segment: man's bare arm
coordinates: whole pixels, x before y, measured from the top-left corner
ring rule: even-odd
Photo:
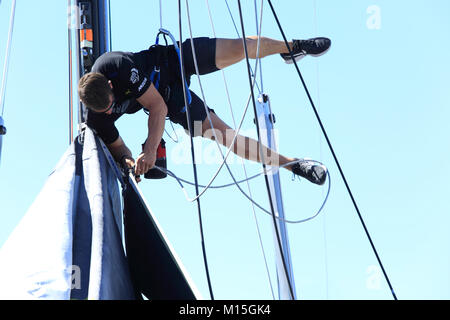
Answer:
[[[135,165],[135,161],[130,150],[126,145],[121,137],[119,136],[117,140],[112,143],[107,145],[108,148],[111,153],[116,161],[120,163],[121,165],[125,165],[131,168]],[[136,181],[140,183],[141,180],[138,175],[137,177],[136,175]]]
[[[122,138],[120,136],[112,143],[107,145],[108,148],[111,153],[116,161],[118,162],[122,161],[126,158],[130,158],[133,159],[132,154],[130,150],[125,144]]]
[[[153,83],[142,96],[137,101],[145,108],[149,110],[148,127],[148,134],[147,141],[144,147],[144,151],[136,160],[136,174],[140,175],[145,173],[155,165],[157,149],[164,132],[165,120],[168,111],[167,106],[162,97],[153,85]]]

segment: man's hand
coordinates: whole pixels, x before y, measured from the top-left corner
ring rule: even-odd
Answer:
[[[129,156],[125,157],[124,157],[122,161],[123,161],[122,165],[126,166],[131,169],[135,166],[135,162],[133,158]],[[135,173],[135,177],[137,183],[141,182],[141,180],[140,176]]]
[[[147,151],[141,154],[140,154],[136,160],[136,174],[138,175],[142,175],[152,168],[153,168],[156,162],[156,152],[147,152]]]

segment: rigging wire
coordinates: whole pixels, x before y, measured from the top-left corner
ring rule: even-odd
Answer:
[[[164,128],[164,130],[166,134],[174,143],[178,143],[179,141],[178,135],[177,134],[174,129],[173,125],[171,121],[169,121],[171,125],[172,129],[173,134],[174,132],[175,138],[170,134],[166,128]],[[159,0],[159,15],[160,29],[164,28],[163,27],[163,13],[162,0]],[[147,109],[143,109],[145,113],[146,110]]]
[[[304,88],[315,115],[317,119],[323,134],[327,142],[329,148],[332,154],[339,171],[355,209],[368,239],[388,285],[395,301],[397,298],[392,285],[379,256],[363,218],[357,205],[355,199],[336,155],[321,119],[301,72],[290,48],[288,41],[285,34],[278,17],[272,4],[271,0],[267,0],[274,16],[276,22],[293,61],[296,70]]]
[[[323,215],[322,226],[323,231],[324,251],[325,278],[326,290],[326,298],[329,299],[329,282],[328,259],[328,248],[327,244],[326,221],[326,215]],[[317,89],[318,109],[319,113],[321,108],[320,80],[319,63],[320,59],[316,59],[316,69]],[[313,7],[314,15],[314,30],[315,36],[318,36],[318,19],[317,0],[314,0],[313,4],[314,8]],[[322,139],[320,136],[319,140],[319,152],[320,156],[319,160],[323,160],[323,148]],[[320,135],[320,128],[318,128],[319,134]]]
[[[252,92],[251,92],[245,108],[243,116],[237,130],[230,147],[224,157],[222,152],[219,146],[219,151],[224,159],[223,160],[216,173],[210,181],[206,186],[201,186],[205,188],[200,195],[200,196],[210,187],[220,171],[225,164],[235,184],[241,193],[252,202],[259,208],[265,212],[271,215],[273,215],[263,208],[258,204],[241,189],[226,161],[229,155],[234,144],[238,134],[242,126],[243,121],[248,109],[250,101],[252,97]],[[207,107],[206,100],[204,94],[203,95],[205,111],[208,117],[213,133],[214,137],[216,137],[213,125],[209,115],[209,111]],[[259,33],[258,37],[257,50],[257,56],[259,56],[260,38],[261,38]],[[194,62],[196,62],[196,58],[193,41],[191,42],[193,50]],[[293,221],[290,223],[297,223],[304,222],[310,220],[310,218],[299,221]],[[197,69],[197,75],[199,82],[200,88],[202,88],[202,84]],[[258,64],[261,60],[257,58],[255,69],[258,70]],[[189,199],[185,191],[184,190],[187,200],[191,202],[197,198]],[[254,76],[254,81],[252,85],[252,91],[256,81],[256,73]],[[227,95],[229,102],[230,100],[229,93],[227,90]],[[322,207],[323,207],[326,202],[326,198]],[[262,21],[262,11],[261,13],[261,23]],[[231,20],[235,21],[234,20],[233,15]],[[228,9],[229,5],[226,1]],[[189,10],[188,12],[188,20],[189,18]],[[229,10],[230,14],[232,15],[230,9]],[[217,139],[215,139],[217,144],[218,146]],[[261,28],[260,26],[259,30],[260,32]],[[296,163],[293,162],[289,164]],[[286,164],[285,166],[290,165]],[[239,32],[238,35],[240,37]],[[318,215],[316,214],[314,217]]]
[[[5,106],[5,91],[8,77],[7,76],[9,67],[11,47],[15,18],[16,4],[16,0],[13,0],[11,10],[10,16],[10,20],[6,50],[3,71],[2,84],[0,94],[0,100],[1,112],[0,116],[2,116],[3,118]]]
[[[232,21],[233,25],[238,36],[240,39],[240,33],[239,31],[233,15],[231,9],[227,0],[225,0],[226,5]]]
[[[233,180],[236,181],[226,161],[230,154],[233,148],[236,141],[238,135],[241,129],[250,104],[251,99],[251,95],[250,93],[245,109],[244,107],[244,112],[239,125],[233,138],[229,148],[228,149],[224,157],[219,145],[219,151],[221,154],[223,159],[216,172],[208,183],[202,191],[194,198],[188,201],[192,202],[203,195],[209,188],[217,177],[225,164]],[[209,110],[205,101],[205,97],[202,90],[204,104],[205,110],[211,126],[214,137],[216,137],[214,127],[211,120]],[[197,60],[195,52],[195,48],[193,42],[191,41],[193,51],[193,55],[195,64],[197,64]],[[197,77],[199,80],[199,84],[201,88],[202,85],[198,71],[198,67],[196,71],[197,73]],[[236,185],[241,193],[245,193],[237,183]],[[253,88],[256,82],[257,81],[253,81]],[[218,144],[216,138],[216,144]]]
[[[190,202],[196,201],[196,199],[202,196],[209,188],[217,177],[223,166],[225,165],[234,183],[241,193],[261,209],[264,211],[265,210],[250,198],[242,189],[237,182],[233,174],[226,161],[235,143],[235,141],[241,128],[249,106],[252,96],[252,92],[251,92],[248,99],[244,112],[237,130],[230,147],[229,147],[225,156],[223,154],[217,141],[217,138],[215,140],[223,159],[218,169],[206,186],[203,186],[204,190],[198,195],[194,198],[190,199],[187,196],[186,192],[184,190],[187,200]],[[202,84],[198,70],[198,66],[196,69],[197,76],[201,90],[204,101],[204,107],[210,123],[214,137],[217,137],[215,134],[215,130],[211,120],[209,111],[207,107],[206,100]],[[192,52],[194,59],[194,63],[197,67],[197,60],[195,51],[195,47],[193,41],[191,41]],[[257,55],[259,55],[259,47],[260,41],[257,44]],[[258,63],[260,59],[257,59],[256,70],[258,70]],[[190,22],[189,9],[188,11],[188,22]],[[254,80],[252,84],[253,88],[257,80]],[[192,31],[191,33],[191,40],[192,38]],[[189,25],[191,31],[191,25]]]
[[[251,90],[251,96],[253,103],[254,110],[256,116],[256,108],[255,99],[253,91],[253,86],[251,72],[251,68],[249,63],[248,54],[245,38],[245,31],[243,27],[243,30],[243,35],[244,47],[246,54],[247,65],[249,73],[249,79]],[[190,24],[191,40],[191,45],[194,58],[194,62],[202,93],[204,98],[204,92],[201,83],[196,59],[195,54],[195,49],[194,44],[192,38],[192,29]],[[279,237],[279,233],[278,233],[278,238],[277,238],[280,250],[286,275],[289,277],[288,273],[286,271],[287,270],[285,261],[283,256],[281,244]],[[214,133],[214,128],[210,117],[207,108],[205,101],[204,100],[204,105],[213,131]],[[266,169],[265,162],[262,153],[262,146],[260,143],[260,151],[264,170]],[[291,283],[288,278],[288,284],[290,291],[291,296],[295,297],[293,292]],[[225,159],[224,158],[224,162],[228,169],[234,181],[235,179]],[[271,206],[272,213],[274,212],[273,207],[272,199],[269,198]],[[265,174],[265,178],[267,187],[269,186],[268,181],[267,174]],[[242,26],[242,13],[240,9],[241,22]],[[236,182],[236,186],[243,192],[243,191]],[[257,123],[258,133],[258,139],[259,137],[259,126]],[[198,183],[196,180],[196,188],[198,188]],[[190,21],[189,13],[188,9],[188,18]],[[259,45],[257,53],[259,56]],[[188,4],[186,0],[186,5],[188,8]],[[275,228],[278,232],[276,225]],[[236,134],[235,138],[238,136]],[[239,6],[240,8],[240,1]]]
[[[187,89],[185,85],[186,81],[184,71],[184,64],[182,40],[183,40],[182,33],[182,19],[181,0],[178,0],[179,27],[180,39],[180,61],[181,73],[184,101],[186,108],[187,121],[189,132],[191,147],[191,153],[193,165],[194,178],[196,186],[195,187],[197,196],[199,195],[198,179],[193,137],[194,132],[191,126],[191,118],[190,111],[188,106]],[[197,204],[198,212],[199,224],[201,240],[202,251],[206,275],[207,279],[208,287],[210,294],[211,300],[214,300],[214,296],[212,288],[211,279],[207,260],[203,226],[201,209],[200,198],[197,197]]]
[[[327,173],[329,181],[327,191],[327,193],[323,202],[317,213],[310,217],[299,220],[290,220],[276,216],[274,217],[279,221],[290,224],[300,224],[312,220],[318,216],[322,211],[328,199],[330,193],[331,187],[331,182],[329,173]],[[177,181],[185,195],[187,201],[192,202],[187,193],[183,184],[183,182],[190,185],[195,186],[195,183],[179,177],[171,171],[167,169],[156,166],[154,167],[159,170],[174,178]],[[245,182],[247,182],[260,176],[264,174],[263,171],[250,177],[239,181],[234,181],[228,184],[213,186],[215,185],[210,185],[209,188],[214,189],[218,189],[230,187]],[[271,216],[274,216],[271,212],[263,207],[258,203],[249,195],[242,193],[246,198],[263,212]],[[273,167],[266,172],[268,173],[278,169]],[[291,165],[298,162],[297,161],[286,164],[285,166]],[[198,187],[206,187],[203,185],[199,184]],[[320,164],[320,162],[316,162]]]
[[[252,90],[244,114],[236,134],[234,138],[231,146],[228,150],[226,158],[224,157],[222,152],[223,161],[217,172],[205,188],[200,194],[197,191],[198,186],[199,188],[198,179],[195,184],[197,196],[193,199],[190,199],[190,201],[194,201],[198,199],[210,187],[212,183],[215,179],[223,166],[226,165],[231,177],[234,181],[234,183],[243,194],[251,201],[257,205],[240,187],[233,175],[230,168],[226,162],[227,157],[231,151],[234,144],[248,108],[250,102],[250,98],[254,98]],[[192,39],[192,31],[189,14],[189,8],[188,10],[188,16],[189,24],[191,35],[191,45],[193,53],[194,58],[194,62],[196,66],[196,72],[198,77],[204,100],[205,102],[204,92],[202,87],[198,70],[197,62],[194,45]],[[207,109],[206,102],[204,105],[212,128],[214,133],[214,128]],[[307,221],[317,216],[317,213],[314,217],[302,220],[301,222]],[[259,54],[259,40],[258,42],[258,56]],[[260,206],[258,207],[263,210],[265,210]],[[253,87],[255,83],[252,83],[252,89]],[[188,7],[188,3],[186,3],[187,9]],[[260,35],[257,39],[260,40]],[[319,211],[320,212],[323,207],[323,204],[322,207]],[[257,62],[258,64],[259,60],[258,58]],[[192,142],[191,144],[191,150],[192,148]],[[220,147],[219,145],[219,149],[221,152]],[[187,88],[182,88],[185,90]],[[273,214],[269,213],[270,214],[273,216]],[[250,80],[251,83],[251,77]],[[186,94],[186,92],[183,93]],[[216,141],[217,144],[217,138]]]
[[[226,5],[233,24],[238,38],[241,38],[241,36],[236,23],[232,12],[228,2],[229,1],[225,0]],[[251,67],[250,66],[252,76],[255,80],[256,78],[256,73],[258,68],[258,64],[260,59],[256,59],[256,62],[255,71],[256,69],[255,73]],[[261,94],[261,92],[263,92],[262,88],[260,88],[258,82],[255,82],[256,86]],[[258,42],[260,39],[261,38],[258,38]],[[258,29],[257,27],[257,31],[259,31]],[[261,74],[261,78],[262,80],[262,76]]]
[[[270,187],[269,182],[267,175],[267,169],[265,164],[264,157],[263,149],[261,143],[260,145],[259,151],[262,162],[262,166],[265,174],[264,176],[267,189],[269,197],[270,208],[273,215],[274,227],[278,244],[279,250],[281,257],[282,263],[287,280],[288,285],[291,296],[293,300],[295,296],[292,285],[291,280],[289,277],[290,274],[286,264],[286,260],[281,242],[280,235],[276,221],[275,216],[275,212],[273,203],[270,191]],[[241,25],[244,50],[248,73],[248,78],[251,89],[252,87],[252,80],[251,69],[249,59],[249,55],[246,40],[244,24],[242,13],[241,3],[240,0],[237,0]],[[255,98],[253,90],[251,90],[253,108],[254,110],[255,119],[257,119],[257,111]],[[260,130],[258,121],[255,121],[256,126],[257,130],[258,141],[261,141],[260,136]]]
[[[244,48],[246,52],[246,57],[249,74],[249,80],[251,91],[251,98],[252,98],[255,115],[255,118],[257,118],[255,99],[253,89],[253,85],[251,72],[251,68],[249,62],[247,49],[246,45],[246,41],[245,32],[243,28],[243,36]],[[278,238],[277,236],[280,253],[282,258],[285,272],[291,297],[295,299],[295,297],[289,277],[284,259],[279,233],[277,232]],[[202,87],[197,64],[197,60],[198,59],[194,58],[194,62],[196,70],[197,75],[204,100],[204,105],[213,133],[214,137],[216,137],[215,130],[210,117],[205,100],[204,92]],[[270,189],[268,181],[267,173],[265,171],[265,179],[267,188],[269,192],[269,200],[271,207],[272,216],[275,216],[274,211],[272,200],[270,196]],[[266,168],[261,143],[259,143],[259,149],[264,170],[266,171]],[[226,162],[226,159],[223,160],[230,174],[240,191],[243,192],[243,191],[236,182],[231,170]],[[190,25],[192,51],[195,58],[195,51],[193,39],[192,34],[192,29]],[[260,37],[258,37],[257,50],[256,55],[259,56],[260,41]],[[260,141],[259,130],[259,125],[257,124],[258,141]],[[216,138],[215,140],[217,145],[220,151],[220,147],[218,143]],[[277,226],[273,227],[278,231]],[[186,6],[188,7],[187,0],[186,1]],[[242,15],[241,17],[241,25],[242,23]],[[255,81],[256,83],[256,77],[254,77]],[[238,137],[236,133],[235,138]],[[190,19],[188,14],[189,21]]]
[[[73,76],[72,55],[73,46],[72,43],[72,30],[73,26],[72,24],[73,20],[72,11],[72,0],[68,0],[68,38],[68,55],[69,62],[68,60],[69,72],[69,146],[73,141],[73,85]]]
[[[163,28],[163,20],[162,5],[162,0],[159,0],[159,7],[160,11],[159,9],[160,19],[160,29]]]
[[[196,67],[196,71],[202,93],[204,100],[204,106],[210,122],[211,127],[213,131],[213,135],[215,136],[214,129],[212,122],[209,115],[209,111],[207,108],[206,100],[204,94],[203,88],[201,82],[198,70],[194,44],[192,40],[192,30],[190,22],[189,10],[187,9],[189,25],[191,36],[191,45],[194,58],[194,62]],[[226,162],[226,156],[219,169],[216,174],[217,175],[220,170],[225,163],[229,172],[235,184],[242,193],[251,201],[257,205],[251,198],[246,195],[244,191],[240,188],[238,184]],[[213,177],[213,178],[202,193],[206,191],[206,189],[210,187],[212,183],[216,176]],[[260,34],[258,37],[258,49],[257,54],[259,57],[259,46]],[[315,216],[309,219],[302,220],[301,222],[307,221],[317,216],[318,212]],[[250,97],[253,98],[253,103],[254,101],[253,91],[252,89]],[[233,140],[232,147],[234,143],[237,136],[237,133]],[[252,83],[250,75],[250,82],[253,89],[253,85]],[[228,151],[227,156],[231,150],[231,146]],[[323,204],[319,212],[320,212],[324,206]],[[258,207],[264,211],[264,209],[260,206]],[[188,4],[186,0],[186,6],[188,8]],[[245,111],[246,112],[248,107],[248,103]],[[195,186],[198,187],[198,182]],[[329,191],[326,197],[328,198]],[[243,119],[242,117],[241,124],[242,124]],[[248,54],[247,56],[247,62],[248,60]],[[257,59],[257,63],[260,61]],[[223,158],[223,153],[221,153],[221,154]],[[217,139],[215,139],[217,144]],[[184,192],[184,188],[182,186],[183,190]],[[250,68],[249,62],[248,65]],[[326,199],[324,203],[325,205]],[[273,216],[273,214],[269,213]],[[241,20],[242,22],[242,17]],[[257,71],[257,66],[256,69]],[[245,112],[244,114],[245,117]],[[219,149],[220,151],[220,146]]]
[[[255,15],[256,29],[258,36],[258,41],[260,40],[260,36],[262,33],[261,29],[262,29],[263,8],[263,6],[264,0],[261,0],[260,20],[260,23],[258,23],[258,13],[257,0],[254,0]],[[260,61],[259,65],[260,73],[259,71],[260,76],[260,80],[261,86],[260,93],[263,93],[264,91],[263,79],[262,66],[262,62]],[[257,58],[260,59],[259,57],[257,54]]]
[[[273,300],[275,297],[269,269],[265,252],[262,240],[261,232],[259,227],[258,220],[256,215],[255,204],[251,201],[252,207],[252,211],[255,223],[257,234],[265,265],[266,273],[269,283],[271,293]],[[236,122],[235,118],[227,81],[224,70],[221,70],[225,90],[232,119],[234,128],[236,131]],[[208,0],[205,0],[208,11],[209,18],[214,38],[217,38],[214,24],[210,7]],[[244,161],[241,157],[240,159],[243,170],[245,178],[248,179],[248,175]],[[253,197],[249,181],[246,181],[248,191],[250,198],[254,198]],[[256,0],[255,1],[255,15],[257,20],[257,11]],[[264,0],[261,0],[261,11],[262,7]],[[261,36],[258,30],[258,38]],[[261,75],[261,84],[262,82],[262,73]]]

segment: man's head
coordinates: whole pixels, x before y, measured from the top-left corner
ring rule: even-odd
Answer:
[[[111,82],[103,75],[100,73],[91,72],[84,75],[80,80],[78,86],[78,90],[79,98],[87,108],[95,112],[100,113],[107,112],[110,107],[112,106],[114,99]]]

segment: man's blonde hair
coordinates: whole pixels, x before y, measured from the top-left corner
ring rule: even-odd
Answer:
[[[110,96],[114,94],[106,77],[100,73],[91,72],[84,75],[80,80],[78,86],[78,91],[79,97],[86,107],[94,111],[100,111],[105,109],[109,106],[110,102]]]

